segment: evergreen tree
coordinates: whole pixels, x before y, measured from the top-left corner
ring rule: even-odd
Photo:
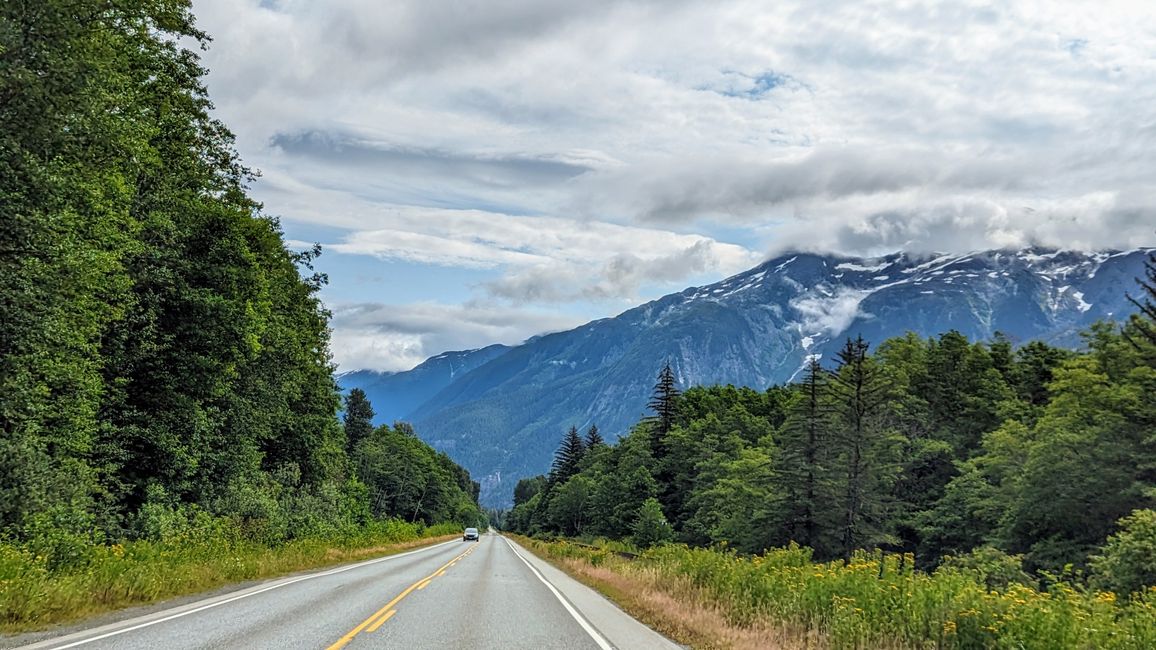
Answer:
[[[830,375],[830,388],[839,421],[834,431],[838,466],[842,473],[840,502],[841,516],[839,539],[842,555],[847,559],[855,549],[889,541],[885,511],[888,491],[885,483],[889,469],[885,450],[886,438],[879,416],[888,399],[888,387],[878,367],[868,355],[868,344],[859,336],[855,341],[849,338],[838,354],[839,368]]]
[[[343,418],[347,449],[352,450],[357,448],[358,444],[373,432],[372,420],[375,414],[365,392],[359,388],[353,388],[345,399],[345,408]]]
[[[1156,354],[1152,353],[1156,346],[1156,252],[1150,253],[1149,258],[1145,263],[1145,279],[1136,279],[1143,293],[1139,298],[1128,296],[1129,301],[1139,309],[1139,313],[1130,320],[1130,327],[1125,330],[1125,337],[1135,346],[1139,347],[1141,341],[1145,341],[1148,346],[1150,360],[1156,359]]]
[[[605,446],[605,442],[596,424],[592,424],[585,434],[584,443],[586,450],[591,450],[601,446]]]
[[[652,428],[657,450],[661,446],[661,438],[670,432],[677,422],[680,393],[675,375],[669,361],[659,373],[648,408],[655,414],[647,418]]]
[[[807,365],[807,371],[797,389],[797,396],[786,421],[780,443],[781,453],[778,462],[777,480],[783,503],[781,518],[786,539],[782,542],[794,541],[822,552],[828,545],[822,538],[822,533],[831,529],[825,518],[823,504],[830,502],[832,495],[827,457],[832,415],[828,397],[828,377],[817,358],[812,357]]]
[[[551,484],[560,484],[566,482],[579,471],[580,464],[586,449],[582,439],[576,427],[572,426],[564,437],[555,454],[549,477]]]
[[[539,475],[534,477],[520,479],[515,487],[514,494],[514,503],[515,507],[524,504],[537,494],[542,491],[546,482],[546,476]]]

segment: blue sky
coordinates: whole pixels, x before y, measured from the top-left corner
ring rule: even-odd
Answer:
[[[263,172],[252,189],[295,244],[322,243],[321,269],[332,278],[322,297],[333,312],[333,353],[341,369],[404,370],[441,351],[507,343],[603,317],[686,286],[713,282],[790,248],[870,255],[901,249],[950,251],[1035,244],[1087,248],[1152,245],[1156,214],[1156,13],[1135,2],[765,2],[761,0],[490,0],[484,3],[420,0],[193,0],[198,22],[215,40],[203,56],[217,115],[233,129],[244,161]]]

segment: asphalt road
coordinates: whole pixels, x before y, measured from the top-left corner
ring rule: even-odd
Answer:
[[[486,533],[478,542],[453,541],[397,555],[302,576],[267,582],[244,590],[26,646],[30,648],[70,648],[131,650],[213,648],[314,648],[334,650],[368,648],[469,648],[522,648],[540,650],[674,649],[680,647],[640,624],[605,599],[501,536]]]

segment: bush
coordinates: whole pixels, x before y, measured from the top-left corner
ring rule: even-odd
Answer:
[[[1147,587],[1156,586],[1156,510],[1138,510],[1119,521],[1120,531],[1109,538],[1099,554],[1091,558],[1093,581],[1099,588],[1121,594],[1140,592]]]
[[[655,498],[651,497],[644,501],[639,511],[638,517],[633,526],[633,543],[642,548],[651,547],[663,542],[673,539],[673,531],[662,511],[661,506]]]
[[[1038,582],[1022,569],[1022,555],[1010,555],[992,546],[984,546],[974,549],[966,555],[945,557],[939,571],[944,573],[953,572],[961,572],[969,574],[989,591],[1005,591],[1013,584],[1032,586]]]

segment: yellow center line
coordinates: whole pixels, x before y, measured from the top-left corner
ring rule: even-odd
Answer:
[[[396,610],[391,610],[387,612],[387,613],[366,629],[366,633],[370,633],[375,632],[379,628],[395,614],[396,614]]]
[[[329,650],[338,650],[348,644],[355,636],[364,631],[374,632],[395,613],[394,606],[415,590],[423,588],[431,580],[444,572],[451,564],[460,560],[468,555],[475,547],[470,548],[446,564],[440,567],[432,573],[411,585],[392,600],[344,636],[326,649]]]

